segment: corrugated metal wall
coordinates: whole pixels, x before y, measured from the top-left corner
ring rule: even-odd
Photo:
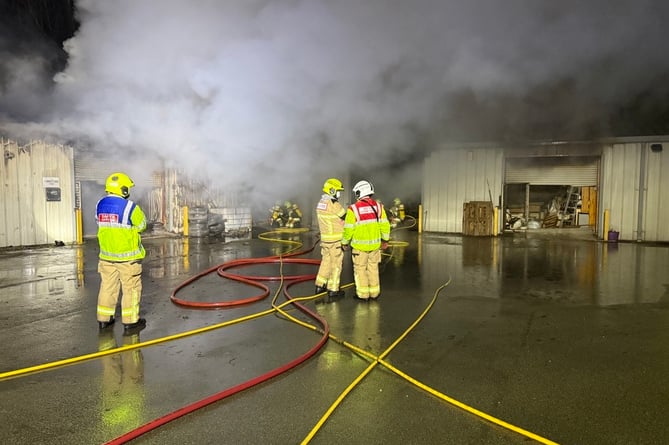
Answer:
[[[619,232],[619,240],[657,241],[669,242],[669,192],[669,143],[662,143],[663,148],[662,152],[653,152],[650,148],[652,143],[647,142],[610,144],[603,149],[602,165],[601,208],[609,210],[609,228]],[[606,234],[598,233],[602,238],[606,238]]]
[[[425,159],[423,171],[423,198],[424,213],[423,227],[425,231],[448,233],[462,233],[463,203],[471,201],[489,201],[491,195],[494,207],[499,205],[499,197],[502,193],[503,171],[503,150],[499,148],[485,148],[449,147],[433,153]]]
[[[41,245],[50,244],[59,241],[70,243],[76,241],[76,220],[74,212],[74,182],[73,151],[72,147],[35,142],[21,146],[12,141],[0,139],[3,149],[3,159],[0,165],[0,183],[3,187],[0,191],[0,247]]]
[[[643,224],[642,239],[646,241],[669,241],[669,141],[661,144],[662,148],[662,152],[654,152],[650,147],[654,144],[648,143],[644,144],[646,172],[646,176],[643,207]]]
[[[613,144],[604,147],[602,159],[602,185],[600,191],[601,209],[609,209],[609,228],[620,233],[619,238],[626,240],[636,240],[638,216],[640,161],[640,150],[642,143],[626,143],[624,144]],[[600,237],[606,239],[606,234],[599,233]]]

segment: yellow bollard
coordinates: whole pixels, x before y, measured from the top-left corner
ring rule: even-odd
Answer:
[[[603,218],[603,240],[608,240],[609,224],[609,220],[610,216],[609,213],[609,209],[605,209],[604,211]]]
[[[83,245],[83,228],[82,211],[79,207],[75,209],[76,225],[76,234],[77,244],[81,245],[82,243]]]
[[[183,209],[183,236],[188,236],[189,234],[189,227],[188,222],[189,224],[188,215],[188,206],[184,206]]]
[[[422,233],[422,224],[423,220],[422,215],[422,204],[419,204],[418,209],[418,233]]]

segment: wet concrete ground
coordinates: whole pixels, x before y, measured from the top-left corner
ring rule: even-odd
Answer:
[[[451,279],[422,320],[385,358],[393,366],[436,391],[543,439],[563,444],[668,444],[667,408],[669,398],[669,246],[628,243],[603,243],[574,233],[542,232],[479,238],[397,231],[392,236],[408,245],[395,247],[382,264],[382,296],[376,303],[354,301],[352,288],[338,301],[313,300],[303,303],[327,319],[333,335],[378,356],[396,341],[429,306],[438,288]],[[145,342],[242,317],[271,308],[271,296],[257,303],[231,309],[201,310],[176,306],[168,297],[179,284],[207,268],[233,259],[269,256],[291,247],[258,239],[225,242],[150,236],[145,242],[143,314],[149,326],[137,336],[123,336],[120,324],[109,334],[99,334],[94,312],[99,281],[96,270],[97,243],[91,239],[82,246],[52,247],[0,252],[0,376],[0,444],[103,444],[167,414],[281,366],[314,347],[321,335],[274,314],[203,333],[51,369],[10,377],[10,372],[139,342]],[[331,339],[311,359],[278,377],[175,420],[136,439],[131,443],[161,444],[295,444],[303,441],[343,391],[363,373],[371,362]],[[311,444],[518,444],[535,442],[518,432],[494,424],[442,400],[378,365],[355,387],[314,435]],[[201,301],[228,300],[256,295],[259,289],[211,275],[186,287],[178,296]],[[263,275],[281,273],[275,264],[244,268],[244,273]],[[312,265],[284,265],[283,274],[316,273]],[[294,297],[313,294],[312,282],[289,288]],[[346,258],[343,283],[352,282],[350,257]],[[313,232],[293,237],[311,246]],[[275,294],[280,282],[265,282]],[[289,311],[298,318],[310,320],[296,310]],[[318,249],[305,257],[319,258]]]

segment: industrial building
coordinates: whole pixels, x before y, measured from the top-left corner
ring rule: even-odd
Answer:
[[[450,144],[436,148],[424,159],[422,195],[420,199],[423,229],[428,232],[493,236],[513,229],[561,228],[589,227],[596,239],[608,239],[610,231],[619,239],[628,241],[669,242],[669,225],[662,223],[668,219],[669,157],[666,151],[669,137],[621,138],[591,142],[549,142],[519,145],[499,144]],[[36,142],[24,145],[3,138],[3,162],[0,169],[2,184],[0,247],[42,245],[58,242],[72,243],[83,237],[95,235],[94,204],[101,195],[103,180],[111,171],[127,169],[122,160],[108,159],[69,147]],[[227,234],[249,234],[253,224],[253,205],[238,191],[213,189],[192,179],[158,159],[144,161],[144,170],[154,172],[139,183],[134,199],[141,201],[152,224],[169,233],[182,234],[184,229],[185,207],[205,207],[225,220]],[[480,223],[467,227],[466,203],[489,203]],[[314,193],[303,192],[298,201],[309,203],[315,198]]]
[[[424,228],[428,232],[463,233],[463,202],[490,202],[500,210],[490,233],[500,233],[506,228],[506,215],[519,216],[539,223],[537,228],[546,226],[545,218],[549,215],[552,199],[558,198],[557,212],[561,222],[548,227],[590,227],[597,239],[608,239],[608,231],[616,232],[620,239],[630,241],[669,242],[669,227],[663,223],[668,217],[669,166],[666,137],[620,138],[584,143],[553,142],[526,144],[520,146],[489,144],[450,145],[432,153],[426,160],[423,181]]]

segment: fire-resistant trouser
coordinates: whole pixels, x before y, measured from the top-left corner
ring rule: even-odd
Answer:
[[[103,322],[109,321],[115,314],[120,291],[122,292],[121,303],[122,324],[129,324],[136,323],[139,318],[139,309],[142,291],[142,284],[141,280],[142,266],[140,261],[118,262],[111,262],[99,259],[98,270],[101,278],[101,282],[98,296],[97,319]]]
[[[381,257],[381,250],[379,249],[369,252],[359,250],[354,248],[352,251],[352,258],[357,297],[364,299],[371,298],[376,298],[380,295],[379,264]]]
[[[340,283],[340,279],[343,261],[343,253],[340,241],[325,243],[321,241],[321,255],[322,257],[319,269],[316,276],[315,285],[319,287],[326,287],[330,291],[339,291]]]

